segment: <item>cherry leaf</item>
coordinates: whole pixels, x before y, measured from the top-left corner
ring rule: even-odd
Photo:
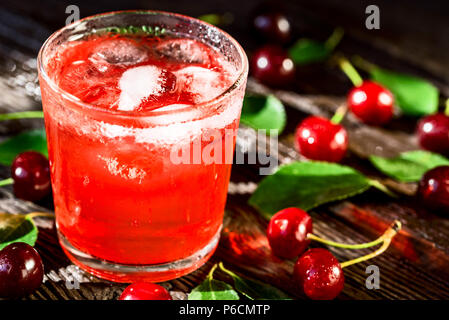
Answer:
[[[328,202],[344,199],[366,191],[370,186],[377,187],[386,193],[386,190],[379,187],[379,182],[369,179],[359,172],[350,167],[337,164],[324,162],[309,161],[307,162],[295,162],[279,167],[277,171],[272,175],[268,176],[260,182],[258,187],[249,200],[250,204],[261,211],[262,215],[268,219],[275,213],[280,210],[289,207],[296,207],[307,210]]]
[[[439,93],[437,88],[429,82],[417,77],[412,76],[390,71],[376,67],[369,70],[372,79],[388,88],[393,94],[397,104],[405,114],[415,116],[421,116],[435,113],[438,108],[438,97]]]
[[[244,99],[240,122],[255,129],[263,129],[268,130],[273,129],[278,130],[278,134],[280,134],[284,128],[286,123],[286,113],[282,102],[273,95],[263,96],[246,95]]]
[[[236,291],[228,284],[224,282],[207,277],[201,284],[194,288],[188,296],[188,300],[239,300],[239,297]]]
[[[378,170],[391,177],[402,182],[414,182],[419,181],[425,172],[438,166],[445,165],[449,165],[449,160],[441,155],[426,151],[420,150],[415,151],[403,152],[399,156],[392,158],[387,158],[376,156],[370,156],[370,161]]]
[[[38,230],[31,218],[26,215],[18,214],[0,213],[0,250],[12,243],[17,242],[23,242],[28,244],[34,246],[37,239]]]
[[[341,40],[343,36],[344,32],[342,28],[338,27],[334,31],[330,36],[325,42],[316,41],[311,39],[305,38],[299,39],[289,50],[289,54],[291,58],[295,63],[300,65],[305,64],[316,62],[320,62],[326,60]]]
[[[23,132],[0,143],[0,163],[7,166],[11,165],[15,157],[20,153],[27,151],[36,151],[48,156],[47,145],[45,131],[43,128],[34,130]]]
[[[329,56],[332,51],[325,44],[325,43],[306,38],[302,38],[297,41],[289,50],[289,55],[293,62],[300,65],[314,62],[318,62],[326,60]]]

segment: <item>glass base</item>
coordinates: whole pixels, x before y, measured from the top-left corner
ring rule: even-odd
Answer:
[[[126,265],[100,259],[92,256],[81,251],[74,247],[62,233],[58,231],[59,241],[65,253],[73,263],[82,269],[100,278],[115,282],[130,283],[143,281],[148,282],[161,282],[177,278],[194,271],[203,265],[210,257],[214,252],[218,244],[221,228],[207,245],[189,257],[179,260],[162,264],[148,265]]]

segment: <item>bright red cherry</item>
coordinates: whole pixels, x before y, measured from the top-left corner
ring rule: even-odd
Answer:
[[[294,267],[294,281],[301,286],[304,292],[310,299],[317,300],[330,300],[335,298],[342,290],[344,286],[344,275],[340,264],[338,261],[328,250],[320,248],[315,248],[307,251],[299,258]]]
[[[303,120],[296,129],[296,145],[300,153],[308,159],[333,162],[338,162],[343,158],[346,152],[348,144],[348,138],[346,130],[339,124],[336,124],[327,119],[316,116],[310,116]]]
[[[17,197],[23,199],[33,201],[39,200],[49,194],[51,190],[49,163],[46,157],[39,153],[34,151],[29,151],[19,154],[13,161],[11,169],[11,174],[14,181],[14,192]]]
[[[270,220],[267,230],[267,236],[272,252],[277,256],[288,259],[297,257],[306,249],[310,242],[307,238],[307,234],[312,233],[312,220],[308,213],[298,208],[287,208],[276,213]]]
[[[375,82],[369,81],[365,81],[359,86],[355,87],[350,91],[347,99],[347,103],[350,109],[356,117],[357,117],[364,123],[372,125],[383,125],[390,121],[393,115],[393,108],[394,98],[390,91]]]
[[[295,66],[292,60],[288,56],[286,51],[280,47],[271,45],[269,45],[261,48],[254,52],[251,62],[251,71],[254,77],[263,83],[272,86],[282,86],[287,84],[294,79],[295,71]]]
[[[120,300],[172,300],[172,298],[167,290],[163,287],[153,283],[139,282],[130,285],[123,291],[119,299]]]
[[[257,9],[252,20],[253,22],[253,26],[257,33],[263,38],[268,40],[272,42],[281,43],[285,43],[289,41],[291,37],[291,26],[289,21],[287,17],[283,14],[268,7],[265,7]]]
[[[445,213],[449,213],[449,166],[440,166],[430,170],[424,174],[419,183],[417,194],[418,196],[425,205],[431,209],[438,210]]]
[[[449,117],[442,113],[438,113],[436,114],[427,116],[421,119],[418,124],[417,133],[419,142],[422,148],[431,151],[439,153],[446,155],[449,155]]]
[[[30,294],[36,290],[42,283],[44,274],[44,270],[41,258],[35,249],[26,243],[16,242],[7,246],[0,251],[0,298],[16,298]]]

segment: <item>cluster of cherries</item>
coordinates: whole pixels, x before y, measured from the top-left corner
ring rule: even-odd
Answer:
[[[294,266],[293,280],[311,300],[331,300],[338,296],[344,286],[344,279],[343,268],[372,258],[379,255],[387,249],[393,237],[401,229],[401,224],[397,221],[380,237],[374,241],[368,243],[355,245],[343,244],[325,240],[313,235],[312,219],[308,213],[298,208],[287,208],[276,213],[270,220],[267,231],[267,237],[273,254],[284,259],[290,259],[299,257]],[[159,285],[151,283],[140,282],[132,284],[125,289],[120,297],[120,300],[172,300],[171,296],[165,288]],[[315,248],[306,250],[312,240],[341,248],[354,249],[367,248],[383,244],[380,248],[372,253],[352,260],[341,263],[328,250],[321,248]]]
[[[351,260],[342,264],[326,249],[317,248],[306,251],[311,239],[345,248],[365,248],[382,241],[375,241],[365,246],[341,245],[320,239],[312,235],[312,219],[305,211],[295,208],[287,208],[274,215],[268,226],[267,235],[273,253],[279,257],[289,259],[299,257],[294,268],[294,279],[303,289],[306,295],[312,299],[334,299],[344,287],[344,278],[342,267],[352,264]],[[293,81],[295,76],[295,65],[282,45],[290,42],[292,32],[289,20],[276,6],[264,5],[256,10],[252,20],[254,31],[269,43],[254,52],[251,61],[251,71],[254,77],[263,83],[276,87],[287,85]],[[345,155],[348,145],[348,136],[344,127],[339,124],[347,108],[338,111],[331,120],[322,117],[310,116],[303,120],[296,129],[296,145],[301,154],[309,159],[333,162],[339,162]],[[43,279],[43,266],[41,258],[35,249],[24,243],[12,243],[0,251],[0,297],[18,297],[31,293],[39,287]],[[347,99],[347,107],[358,119],[367,124],[380,126],[389,122],[393,115],[394,96],[384,86],[372,81],[363,81],[359,79],[349,93]],[[15,195],[23,200],[37,201],[47,196],[51,191],[50,172],[48,160],[41,154],[33,151],[28,151],[18,155],[12,165],[11,170]],[[449,117],[442,112],[422,118],[418,124],[417,135],[422,148],[449,156]],[[419,184],[418,194],[422,201],[432,208],[449,211],[449,166],[442,166],[429,171],[422,178]],[[156,284],[140,282],[130,285],[123,292],[119,300],[171,300],[171,296],[165,288]],[[387,243],[387,238],[383,236],[382,242]],[[396,232],[390,232],[391,237]]]
[[[424,174],[420,181],[417,194],[423,203],[428,207],[442,213],[449,214],[449,166],[440,166],[430,170]],[[419,142],[422,148],[448,156],[449,156],[449,100],[448,100],[445,113],[439,113],[422,118],[419,122],[417,132]]]
[[[299,152],[308,159],[321,161],[338,162],[344,158],[348,147],[348,135],[346,130],[340,123],[346,110],[350,110],[354,116],[364,123],[371,125],[380,126],[387,124],[393,118],[394,104],[394,97],[388,89],[376,82],[362,79],[357,72],[347,60],[340,58],[340,66],[355,86],[349,91],[345,107],[340,109],[332,119],[316,116],[310,116],[306,118],[297,126],[295,136],[295,144]],[[292,29],[289,20],[279,9],[276,5],[265,4],[257,9],[252,20],[253,28],[260,37],[269,43],[254,52],[251,59],[251,71],[253,76],[261,82],[272,87],[281,87],[293,82],[295,75],[295,65],[282,45],[289,43],[292,38]],[[416,135],[422,148],[434,152],[449,156],[449,105],[446,113],[439,113],[422,118],[418,123]],[[430,171],[423,177],[419,185],[418,196],[429,207],[449,212],[449,167],[445,166]]]
[[[42,260],[40,256],[36,250],[28,244],[20,242],[16,242],[8,245],[0,251],[0,298],[17,298],[32,293],[42,284],[44,272]],[[46,157],[37,152],[31,151],[20,153],[14,160],[11,169],[12,178],[14,183],[14,193],[19,198],[32,201],[40,200],[49,194],[51,189],[49,163]]]
[[[288,259],[298,258],[294,266],[293,279],[295,283],[301,288],[307,297],[314,300],[331,300],[338,296],[344,286],[344,276],[342,268],[370,259],[380,254],[387,249],[391,240],[401,227],[400,222],[396,221],[383,235],[376,240],[368,243],[356,245],[342,244],[322,239],[312,234],[312,219],[308,213],[298,208],[287,208],[276,213],[270,220],[267,230],[267,237],[273,254],[281,258]],[[342,248],[353,249],[360,249],[382,244],[380,248],[374,252],[365,256],[352,260],[341,263],[327,250],[322,248],[315,248],[306,250],[312,239],[325,244]]]
[[[269,44],[260,48],[253,53],[251,60],[251,74],[261,82],[273,87],[281,87],[293,82],[295,75],[295,64],[289,57],[287,52],[282,46],[290,41],[292,31],[288,18],[275,7],[265,4],[257,9],[252,20],[254,29],[264,40],[268,40]],[[296,129],[296,144],[301,153],[309,159],[336,162],[340,161],[346,153],[348,142],[346,130],[339,123],[342,118],[331,120],[322,117],[313,116],[306,118]],[[383,125],[392,119],[394,100],[392,94],[385,88],[379,84],[371,81],[364,81],[358,84],[348,93],[347,103],[349,108],[355,116],[365,123],[373,125]]]
[[[32,293],[39,288],[42,283],[44,275],[44,268],[41,257],[35,249],[26,243],[20,242],[15,242],[7,246],[0,251],[0,298],[18,298]],[[125,289],[120,297],[120,300],[172,300],[171,296],[165,288],[159,285],[151,283],[145,283],[141,282],[132,284]]]

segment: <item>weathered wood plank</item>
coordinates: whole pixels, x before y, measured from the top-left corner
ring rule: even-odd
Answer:
[[[412,200],[417,184],[403,184],[384,177],[372,168],[365,158],[371,154],[391,156],[403,151],[417,148],[413,133],[415,123],[414,119],[397,119],[383,129],[364,126],[350,115],[343,122],[350,135],[350,152],[344,162],[378,179],[397,192],[407,196],[395,201],[373,190],[349,200],[320,207],[312,211],[315,234],[336,241],[358,243],[371,240],[379,235],[393,219],[400,219],[405,226],[388,251],[373,261],[345,268],[346,287],[338,299],[449,299],[449,235],[446,231],[449,223],[446,218],[433,214]],[[235,165],[231,178],[234,183],[242,183],[244,193],[237,186],[229,196],[222,237],[216,253],[202,268],[184,277],[164,283],[176,299],[184,299],[190,290],[203,280],[213,264],[222,261],[230,269],[244,276],[265,281],[284,290],[294,297],[302,299],[303,295],[290,279],[294,261],[282,261],[272,256],[265,235],[266,222],[246,201],[259,180],[258,165]],[[51,1],[43,4],[35,2],[11,2],[0,6],[0,90],[3,94],[0,104],[0,112],[41,109],[35,66],[35,55],[43,40],[54,30],[64,23],[65,2]],[[298,122],[308,114],[316,114],[329,117],[344,100],[344,96],[350,85],[346,78],[337,68],[324,64],[301,67],[298,71],[298,80],[286,90],[271,90],[250,79],[247,91],[265,94],[272,92],[288,106],[288,122],[285,134],[280,137],[279,154],[273,155],[283,163],[294,160],[304,160],[295,150],[293,143],[293,131]],[[38,219],[39,235],[36,247],[42,256],[45,264],[46,280],[39,290],[26,299],[117,299],[125,285],[108,282],[79,271],[65,256],[58,243],[53,222],[47,219]],[[377,38],[375,42],[368,41],[356,30],[351,27],[339,49],[348,55],[359,54],[383,65],[429,78],[448,96],[449,91],[444,69],[445,61],[423,59],[425,50],[416,56],[395,43]],[[323,24],[322,17],[312,10],[315,4],[289,4],[298,14],[295,25],[299,22],[308,34],[323,38],[334,28],[329,21]],[[38,205],[15,199],[11,193],[11,187],[0,188],[0,211],[19,213],[51,210],[51,198]],[[42,126],[42,120],[7,121],[0,125],[0,139],[25,129]],[[371,263],[378,265],[381,271],[381,290],[367,290],[365,286],[365,267]],[[243,18],[237,20],[230,30],[248,49],[256,46]],[[370,250],[355,251],[331,249],[337,258],[343,262]],[[112,1],[97,5],[104,11],[120,8]],[[254,3],[246,2],[240,7],[242,17],[249,12]],[[193,15],[204,13],[204,8],[193,8],[189,5],[184,8]],[[183,11],[183,6],[171,9],[175,4],[165,3],[160,9]],[[83,11],[83,15],[94,14],[96,5],[92,4]],[[0,177],[9,177],[9,169],[0,165]],[[231,280],[218,269],[215,277],[227,281]],[[79,289],[69,289],[75,277],[80,281]],[[223,1],[224,8],[233,9],[230,1]],[[305,7],[314,14],[299,12]]]

